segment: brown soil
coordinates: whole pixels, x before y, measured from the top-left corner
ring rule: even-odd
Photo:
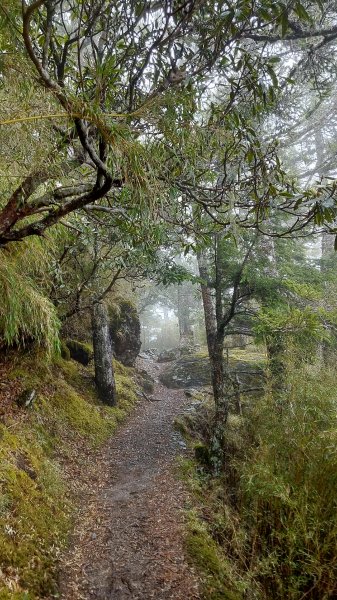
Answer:
[[[175,475],[176,457],[186,452],[183,441],[173,428],[174,418],[191,406],[191,399],[187,399],[181,390],[169,390],[158,383],[152,396],[155,400],[141,403],[128,421],[101,452],[85,459],[86,463],[85,477],[80,478],[78,493],[80,507],[70,548],[63,560],[60,576],[61,599],[66,600],[122,600],[126,599],[159,600],[195,600],[199,598],[197,577],[184,554],[183,508],[186,504],[187,496],[182,484]],[[139,360],[139,366],[149,372],[157,379],[160,367],[149,360]]]

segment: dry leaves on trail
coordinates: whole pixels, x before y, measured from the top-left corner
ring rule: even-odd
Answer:
[[[175,457],[182,452],[182,441],[173,428],[173,419],[192,403],[181,391],[165,389],[157,382],[154,394],[158,402],[145,402],[138,407],[127,423],[111,440],[104,450],[86,459],[79,489],[79,509],[71,546],[63,561],[60,577],[61,596],[63,600],[122,600],[131,598],[137,600],[195,600],[199,598],[197,577],[184,554],[183,510],[187,494],[174,474]],[[156,379],[159,371],[155,363],[143,360],[140,366],[149,369]]]

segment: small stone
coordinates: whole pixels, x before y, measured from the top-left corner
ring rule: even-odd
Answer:
[[[23,408],[26,408],[32,405],[33,402],[36,397],[36,390],[34,389],[26,389],[17,397],[16,401],[17,405]]]

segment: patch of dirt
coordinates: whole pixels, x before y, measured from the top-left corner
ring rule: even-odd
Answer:
[[[17,405],[16,400],[24,388],[20,379],[21,377],[9,378],[9,376],[13,367],[13,353],[7,353],[7,355],[3,354],[0,354],[0,423],[8,426],[13,426],[13,422],[17,425],[27,420],[28,416],[28,412]]]
[[[169,390],[157,382],[161,367],[150,360],[138,359],[138,366],[148,371],[156,381],[153,400],[141,403],[127,422],[100,452],[84,458],[85,472],[79,479],[78,496],[79,510],[70,547],[62,562],[60,577],[61,600],[151,600],[196,600],[200,598],[197,577],[184,555],[183,509],[187,499],[183,485],[174,474],[176,456],[187,452],[183,441],[173,428],[173,422],[176,416],[189,409],[193,401],[187,398],[181,390]]]

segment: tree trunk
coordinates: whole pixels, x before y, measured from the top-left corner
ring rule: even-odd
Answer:
[[[286,350],[284,346],[284,342],[280,334],[276,334],[273,336],[269,335],[266,340],[266,346],[269,366],[271,377],[271,385],[276,402],[279,406],[279,400],[286,388],[286,375],[285,360],[284,358]]]
[[[117,402],[116,395],[116,390],[112,360],[113,356],[112,351],[112,347],[108,324],[108,316],[105,306],[101,303],[95,303],[92,308],[92,325],[94,353],[95,375],[95,380],[99,396],[102,402],[110,406],[114,406]]]
[[[211,356],[216,336],[216,319],[214,305],[210,287],[207,285],[208,275],[207,264],[205,256],[199,251],[197,255],[199,272],[201,279],[205,282],[201,284],[201,289],[204,313],[205,324],[207,343],[209,356]]]
[[[266,347],[271,378],[271,385],[275,399],[277,402],[284,391],[286,384],[285,353],[286,349],[284,341],[281,333],[276,333],[273,335],[269,335],[266,339]],[[267,236],[261,236],[259,242],[268,261],[264,269],[264,274],[271,278],[277,278],[279,275],[276,257],[274,239]],[[261,304],[263,308],[269,305],[267,304],[262,299]]]
[[[182,351],[188,353],[190,349],[192,349],[194,345],[194,338],[190,315],[190,291],[187,284],[183,283],[178,286],[178,311],[179,333],[180,338],[179,345]]]
[[[327,270],[327,265],[324,259],[327,259],[334,251],[334,236],[323,231],[321,241],[321,259],[323,259],[321,262],[321,272],[324,274]],[[319,361],[326,365],[331,364],[331,367],[334,363],[334,354],[331,350],[331,346],[326,339],[319,344],[318,349],[318,357]],[[326,308],[326,302],[324,299],[323,304],[323,308]],[[326,280],[324,284],[325,288],[327,285]],[[333,335],[333,331],[330,330],[330,334]]]
[[[210,446],[210,458],[214,475],[220,475],[224,462],[224,450],[225,430],[228,417],[229,406],[228,389],[230,385],[230,378],[227,368],[224,363],[223,355],[224,345],[224,333],[218,332],[215,309],[210,287],[207,285],[208,275],[206,261],[205,257],[200,252],[198,255],[198,264],[200,277],[205,281],[201,286],[208,350],[211,367],[211,376],[215,407],[214,421]]]
[[[214,475],[219,476],[224,465],[225,457],[224,447],[225,445],[225,433],[229,410],[229,397],[228,393],[231,388],[231,379],[227,367],[224,362],[223,356],[224,342],[224,335],[218,335],[213,346],[210,356],[212,383],[215,407],[214,421],[212,430],[212,434],[210,448],[210,457]]]

